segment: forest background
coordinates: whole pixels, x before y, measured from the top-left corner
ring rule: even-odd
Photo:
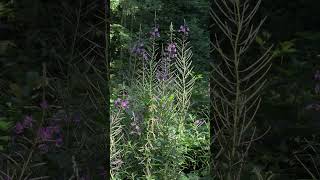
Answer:
[[[10,141],[14,124],[26,114],[33,113],[35,117],[41,117],[43,112],[36,107],[44,98],[54,110],[51,115],[57,115],[62,106],[71,119],[80,119],[76,126],[68,126],[67,147],[60,153],[46,157],[51,167],[43,167],[54,177],[59,169],[67,169],[60,176],[64,178],[70,176],[74,170],[72,156],[79,160],[81,167],[91,174],[101,174],[99,168],[104,167],[101,158],[104,152],[103,148],[104,111],[95,106],[103,106],[104,102],[97,92],[103,91],[104,78],[97,73],[104,66],[103,58],[99,54],[100,48],[99,43],[103,43],[104,34],[99,27],[100,18],[90,14],[102,2],[37,0],[31,1],[22,0],[18,1],[0,1],[0,138],[0,150],[5,152]],[[288,178],[301,178],[309,175],[295,156],[299,153],[299,159],[316,173],[320,163],[318,150],[320,121],[319,107],[320,81],[314,77],[320,67],[320,18],[318,10],[320,1],[314,0],[277,1],[273,0],[263,0],[257,18],[268,16],[255,41],[257,46],[274,45],[272,62],[273,66],[267,78],[268,82],[263,92],[263,100],[256,122],[261,131],[271,127],[268,133],[256,143],[250,154],[250,160],[264,169]],[[138,38],[139,31],[147,32],[153,27],[156,13],[156,21],[160,26],[160,31],[168,29],[171,23],[177,28],[186,21],[190,29],[190,41],[193,48],[193,62],[197,76],[201,78],[192,99],[191,111],[196,111],[209,102],[209,96],[203,93],[203,89],[208,89],[209,78],[210,50],[209,26],[210,22],[209,3],[205,0],[112,0],[111,5],[111,76],[113,84],[123,84],[121,79],[114,78],[126,74],[125,69],[128,64],[127,58],[134,41]],[[98,162],[99,166],[89,166]],[[57,164],[64,158],[63,164]],[[93,88],[100,86],[99,90]],[[314,159],[314,165],[310,159]]]

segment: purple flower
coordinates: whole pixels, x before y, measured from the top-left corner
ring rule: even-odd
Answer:
[[[148,60],[149,59],[148,55],[146,51],[143,51],[142,56],[144,60]]]
[[[177,31],[183,33],[184,35],[188,35],[189,31],[189,27],[186,25],[181,25],[179,30]]]
[[[47,144],[40,144],[38,147],[42,154],[43,153],[47,153],[49,150],[49,148]]]
[[[123,100],[119,98],[115,101],[115,106],[119,108],[119,107],[127,109],[129,104],[129,101],[127,100]]]
[[[119,97],[114,103],[116,107],[119,107],[121,103],[121,99]]]
[[[3,178],[5,180],[12,180],[12,178],[8,175],[5,174]]]
[[[121,107],[126,109],[127,108],[128,108],[129,101],[127,100],[123,100],[121,103]]]
[[[24,128],[32,128],[33,118],[30,116],[25,116],[24,121],[23,119],[23,123],[22,123]]]
[[[167,48],[167,51],[170,58],[174,58],[177,57],[177,53],[176,44],[174,43],[170,43]]]
[[[61,136],[55,140],[55,144],[57,147],[61,147],[62,146],[63,140]]]
[[[141,55],[141,54],[144,50],[144,45],[141,41],[140,43],[138,43],[135,45],[134,46],[131,50],[132,53],[136,55]]]
[[[48,107],[48,102],[45,100],[44,100],[40,103],[40,107],[43,109],[47,109]]]
[[[152,38],[159,38],[160,36],[159,28],[158,27],[154,27],[150,33]]]
[[[144,46],[145,45],[141,42],[139,43],[138,43],[131,49],[131,53],[137,56],[141,57],[145,60],[148,60],[149,59],[148,54],[145,49]]]
[[[61,134],[61,130],[59,126],[57,125],[53,126],[45,127],[41,127],[38,131],[38,136],[41,140],[43,142],[49,141],[53,141],[57,147],[61,147],[61,146],[63,142],[63,138]],[[42,143],[44,144],[39,145],[39,149],[42,149],[45,153],[47,148],[48,144]]]
[[[52,139],[53,132],[51,128],[47,127],[41,127],[38,132],[38,136],[40,137],[42,141],[48,141],[48,140]]]
[[[17,134],[21,134],[23,132],[24,128],[22,123],[18,122],[17,121],[15,128],[15,133]]]
[[[166,72],[158,71],[156,75],[157,79],[160,81],[164,81],[168,79],[168,73],[165,71]]]

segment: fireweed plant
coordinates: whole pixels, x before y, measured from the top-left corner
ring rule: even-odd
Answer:
[[[29,114],[24,116],[21,121],[17,121],[15,125],[12,130],[13,132],[13,141],[11,146],[16,152],[7,155],[3,154],[7,159],[7,161],[3,160],[2,161],[4,164],[6,161],[7,166],[6,171],[0,171],[2,179],[25,179],[36,178],[47,179],[49,176],[34,177],[34,174],[30,173],[30,171],[34,171],[34,169],[44,165],[46,163],[36,163],[33,159],[34,155],[38,153],[41,154],[47,153],[50,150],[61,147],[63,143],[63,133],[62,135],[60,124],[55,122],[51,122],[50,124],[45,121],[48,111],[49,105],[46,99],[45,94],[45,88],[43,88],[42,95],[42,99],[38,106],[41,112],[39,120],[34,119],[32,115]],[[46,67],[43,63],[43,82],[46,82]]]
[[[102,179],[106,174],[105,159],[100,158],[106,156],[105,141],[105,121],[107,116],[105,105],[109,100],[106,89],[107,85],[105,59],[102,55],[105,49],[100,47],[105,46],[104,39],[99,34],[104,31],[104,20],[97,16],[97,10],[104,7],[96,4],[71,1],[54,5],[54,9],[59,10],[60,13],[55,16],[60,23],[56,23],[48,35],[41,30],[37,31],[36,36],[39,37],[35,42],[33,38],[24,42],[34,44],[42,43],[43,47],[36,48],[39,52],[43,49],[54,49],[50,60],[41,55],[38,62],[49,62],[48,77],[38,75],[38,68],[36,63],[17,75],[13,72],[12,81],[9,77],[4,79],[9,84],[1,87],[0,94],[1,104],[0,127],[4,119],[9,124],[6,129],[5,136],[12,132],[3,149],[2,132],[2,126],[0,130],[0,180],[10,178],[15,180],[24,179],[32,180],[39,179]],[[2,93],[2,87],[6,88],[6,93]],[[7,74],[11,77],[11,72]]]
[[[90,179],[90,176],[82,164],[81,165],[76,161],[76,157],[67,152],[78,151],[77,148],[69,149],[68,144],[68,140],[74,136],[68,137],[68,134],[76,134],[74,130],[80,128],[81,123],[80,121],[81,117],[80,113],[75,111],[70,113],[70,116],[62,109],[52,103],[48,99],[48,88],[49,78],[46,77],[46,69],[44,63],[43,70],[42,85],[40,86],[42,90],[40,99],[36,105],[29,106],[28,111],[22,116],[20,120],[16,121],[12,128],[12,140],[8,145],[8,151],[0,152],[0,180],[45,179],[55,179],[51,176],[56,176],[56,174],[50,174],[50,168],[54,167],[53,169],[62,167],[67,172],[62,172],[57,179]],[[65,167],[57,161],[57,166],[52,166],[48,167],[48,163],[56,164],[54,160],[61,161],[62,157],[65,162],[70,157],[72,156],[72,162],[70,163],[70,167]],[[73,127],[73,130],[67,130],[68,125]],[[74,146],[78,145],[76,141],[73,145]]]
[[[134,179],[138,178],[149,179],[177,179],[184,176],[184,170],[187,166],[194,171],[197,169],[194,153],[190,153],[196,150],[200,152],[204,165],[208,162],[209,133],[205,118],[199,119],[194,115],[188,112],[191,102],[190,98],[195,84],[196,78],[193,72],[192,59],[192,52],[188,41],[189,29],[186,24],[182,25],[179,30],[174,30],[173,25],[171,23],[167,43],[163,45],[159,49],[158,40],[161,34],[157,24],[149,34],[148,40],[144,42],[139,38],[138,42],[133,47],[131,51],[134,57],[134,72],[129,85],[122,85],[122,95],[118,96],[114,94],[111,118],[111,173],[113,179],[122,179],[127,178]],[[200,167],[198,171],[205,171],[204,167]]]

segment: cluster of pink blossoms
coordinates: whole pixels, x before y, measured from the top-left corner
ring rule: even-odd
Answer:
[[[129,105],[129,101],[126,99],[122,99],[118,98],[115,102],[115,106],[117,107],[121,107],[122,108],[127,109]]]
[[[32,127],[32,124],[34,120],[33,119],[31,116],[25,116],[25,117],[22,122],[17,122],[15,128],[15,132],[16,134],[20,134],[24,132],[24,129],[27,129]]]
[[[54,142],[57,147],[61,146],[63,142],[63,139],[60,127],[57,125],[50,125],[52,126],[42,127],[39,128],[37,133],[37,137],[40,141],[40,145],[38,145],[38,147],[41,151],[42,152],[48,152],[49,149],[48,142]],[[17,122],[14,129],[15,134],[19,135],[23,133],[25,129],[29,129],[33,127],[33,123],[34,121],[32,117],[28,115],[24,117],[24,118],[21,122]],[[40,104],[41,109],[45,110],[49,108],[47,101],[43,100]]]

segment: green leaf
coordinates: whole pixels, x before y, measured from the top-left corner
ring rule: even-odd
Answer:
[[[4,118],[0,118],[0,130],[5,131],[9,129],[12,123],[4,121],[6,119]]]

